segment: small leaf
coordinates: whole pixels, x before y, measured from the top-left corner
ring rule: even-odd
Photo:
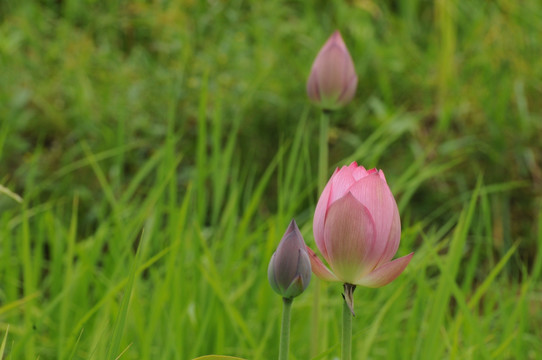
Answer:
[[[0,358],[1,360],[4,356],[4,353],[7,339],[9,331],[9,325],[8,323],[6,330],[6,332],[3,339],[2,343],[0,347]]]
[[[241,358],[228,356],[216,355],[206,355],[208,356],[204,356],[193,359],[194,360],[247,360]]]
[[[14,200],[19,203],[22,203],[23,201],[22,197],[17,194],[13,192],[7,188],[1,185],[0,186],[0,193],[2,193],[6,195]]]

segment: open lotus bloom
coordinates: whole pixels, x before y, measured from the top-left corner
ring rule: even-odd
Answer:
[[[308,247],[312,269],[315,275],[324,280],[333,281],[376,288],[388,284],[401,274],[412,258],[413,253],[392,261],[400,242],[401,228],[398,208],[382,171],[375,169],[368,170],[354,162],[335,171],[322,193],[315,210],[313,229],[316,243],[321,253],[331,268],[326,267],[313,251]]]
[[[342,107],[351,101],[355,94],[358,80],[353,62],[350,54],[341,36],[339,31],[335,31],[327,41],[322,48],[315,59],[311,69],[307,84],[307,93],[312,102],[318,105],[325,110],[333,110]]]

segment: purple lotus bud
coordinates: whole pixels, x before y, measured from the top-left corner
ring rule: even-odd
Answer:
[[[268,279],[273,290],[285,298],[292,298],[301,294],[309,284],[311,276],[311,265],[304,240],[294,219],[292,220],[270,261],[268,269]]]
[[[337,109],[345,105],[351,101],[355,94],[358,80],[352,59],[341,36],[339,31],[335,31],[327,41],[318,54],[312,66],[311,72],[307,84],[307,93],[310,100],[325,110],[332,110]]]

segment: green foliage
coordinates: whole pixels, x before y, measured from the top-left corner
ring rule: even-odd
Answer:
[[[230,359],[231,360],[243,360],[243,359],[235,357],[225,356],[210,355],[208,356],[203,356],[193,360],[226,360]]]
[[[542,4],[534,1],[315,1],[108,1],[6,1],[0,2],[0,338],[0,357],[11,359],[189,359],[212,353],[255,359],[277,358],[281,305],[265,279],[268,261],[289,221],[295,217],[308,244],[314,248],[311,223],[317,192],[319,113],[306,101],[305,81],[316,53],[332,31],[339,27],[356,63],[360,82],[354,103],[332,116],[330,123],[330,170],[351,161],[383,169],[400,207],[403,231],[399,256],[415,250],[413,261],[398,279],[382,289],[358,289],[355,294],[356,317],[353,321],[353,358],[363,359],[535,359],[542,351],[542,316],[539,310],[542,272],[542,145],[541,96]],[[329,359],[340,354],[341,286],[322,283],[311,286],[293,303],[290,354],[291,359]],[[312,299],[318,290],[320,297],[319,342],[310,344]]]

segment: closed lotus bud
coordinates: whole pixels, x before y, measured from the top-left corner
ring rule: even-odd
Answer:
[[[318,54],[312,66],[311,72],[307,84],[307,93],[310,100],[325,110],[333,110],[342,107],[351,101],[355,94],[358,80],[355,70],[354,64],[346,46],[341,36],[339,31],[335,31],[327,41]]]
[[[316,243],[322,255],[332,269],[325,266],[312,250],[308,249],[314,273],[321,279],[376,288],[388,284],[401,274],[411,260],[414,253],[392,260],[399,246],[401,234],[401,227],[398,209],[394,198],[388,186],[383,171],[375,169],[368,170],[354,162],[350,165],[336,170],[324,189],[317,204],[314,216],[313,230]]]
[[[305,243],[296,223],[292,220],[270,261],[268,269],[268,279],[273,290],[283,297],[288,299],[300,295],[307,287],[310,281],[311,275],[311,266]]]

